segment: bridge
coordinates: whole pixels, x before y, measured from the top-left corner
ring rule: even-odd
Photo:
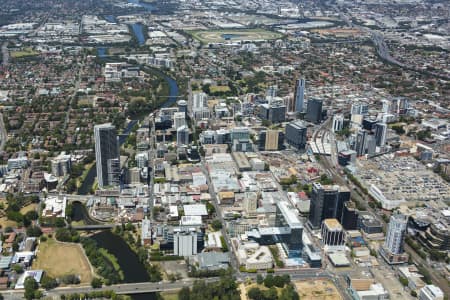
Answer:
[[[96,225],[88,225],[72,226],[72,229],[79,230],[94,230],[111,229],[113,228],[117,225],[113,224],[100,224]]]
[[[81,195],[67,194],[49,193],[48,196],[51,197],[56,197],[61,196],[66,197],[68,203],[75,202],[79,202],[83,204],[87,204],[88,202],[92,197],[91,195]]]

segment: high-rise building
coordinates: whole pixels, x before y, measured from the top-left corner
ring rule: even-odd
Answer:
[[[264,130],[259,133],[258,146],[260,151],[274,151],[281,150],[283,146],[284,140],[284,133],[278,130]]]
[[[186,124],[186,120],[185,113],[181,112],[175,112],[174,115],[174,127],[176,130],[182,126],[185,126]]]
[[[193,93],[193,98],[192,107],[193,109],[202,108],[206,105],[207,98],[207,94],[203,92],[195,92],[197,93]]]
[[[353,103],[351,107],[351,114],[354,115],[367,115],[368,113],[368,109],[369,107],[367,103],[365,102],[355,102],[357,103]]]
[[[357,134],[356,138],[356,142],[354,146],[354,150],[356,151],[358,157],[366,154],[370,155],[375,153],[376,149],[376,137],[368,131],[366,130],[360,130]]]
[[[252,145],[250,141],[250,136],[249,129],[246,127],[236,127],[231,130],[231,138],[232,150],[238,152],[245,152],[252,151]]]
[[[174,255],[183,256],[191,256],[197,254],[198,251],[197,246],[197,233],[195,229],[191,230],[186,229],[182,228],[174,229],[173,240],[174,249],[173,247]]]
[[[308,102],[306,115],[305,118],[307,121],[318,124],[322,121],[322,111],[323,101],[318,99],[310,99]]]
[[[329,249],[337,250],[345,248],[345,234],[344,230],[342,226],[337,219],[332,218],[330,219],[325,219],[322,223],[321,228],[322,240],[324,245]]]
[[[307,128],[304,123],[300,120],[296,120],[286,125],[286,136],[285,134],[286,141],[289,145],[299,150],[305,150],[306,145],[307,141]]]
[[[272,85],[271,87],[270,85],[266,91],[266,97],[269,98],[275,98],[277,96],[278,86],[276,85]]]
[[[375,133],[376,145],[380,147],[381,147],[385,146],[387,138],[387,124],[383,123],[376,123],[374,127]]]
[[[66,155],[65,153],[61,153],[60,155],[51,160],[51,165],[52,175],[53,175],[57,177],[68,175],[71,169],[71,155]]]
[[[407,225],[408,220],[406,216],[402,214],[393,214],[390,219],[388,230],[384,244],[384,247],[392,253],[395,254],[399,254],[404,252],[403,246],[406,233]]]
[[[258,107],[259,111],[259,117],[263,120],[267,120],[271,122],[272,123],[280,123],[285,121],[286,117],[286,107],[283,102],[277,101],[275,102],[262,104]]]
[[[177,146],[189,145],[189,129],[186,127],[188,126],[183,125],[177,129]]]
[[[115,127],[110,123],[103,124],[94,126],[95,149],[96,159],[96,164],[98,183],[99,187],[102,188],[108,186],[118,186],[120,183],[120,168],[119,145]]]
[[[420,289],[420,291],[418,297],[419,300],[443,300],[444,298],[444,294],[440,288],[434,285],[427,285]]]
[[[341,223],[345,230],[356,230],[357,228],[358,215],[358,211],[355,206],[356,205],[352,202],[349,201],[344,203],[344,205],[341,219]]]
[[[287,202],[283,201],[278,201],[276,207],[275,226],[279,228],[288,228],[291,232],[288,234],[280,234],[280,239],[284,240],[288,247],[292,251],[298,251],[302,249],[303,245],[303,239],[302,241],[303,233],[303,225],[298,216],[298,211],[294,208]]]
[[[337,114],[333,116],[333,128],[332,126],[333,132],[337,132],[342,130],[344,126],[344,116],[341,114]]]
[[[388,263],[393,264],[406,262],[408,260],[408,256],[404,251],[404,241],[406,234],[407,227],[408,217],[402,214],[398,213],[394,213],[390,218],[390,220],[384,244],[380,249],[380,253]]]
[[[186,116],[187,112],[187,101],[185,100],[180,100],[177,102],[178,110],[178,111],[184,113]]]
[[[303,112],[304,106],[304,99],[305,83],[305,79],[303,78],[297,80],[295,90],[294,96],[295,108],[295,112]]]
[[[313,183],[310,205],[309,223],[312,228],[316,229],[320,227],[323,220],[330,218],[334,218],[342,221],[344,203],[350,200],[350,191],[346,188],[338,185],[324,186],[319,183]]]

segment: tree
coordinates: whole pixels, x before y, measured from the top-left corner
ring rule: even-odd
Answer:
[[[257,274],[256,279],[257,284],[261,285],[262,283],[263,285],[264,279],[264,278],[261,274]]]
[[[34,278],[32,277],[28,277],[25,279],[24,286],[25,291],[24,295],[26,299],[31,300],[35,298],[35,292],[36,292],[38,288],[38,284]]]
[[[263,299],[263,297],[264,297],[262,292],[259,288],[255,287],[253,287],[248,291],[247,295],[250,299],[257,300]]]
[[[12,266],[12,269],[18,274],[22,274],[24,272],[23,267],[21,264],[16,264]]]
[[[220,220],[218,219],[216,219],[212,221],[211,225],[215,231],[217,231],[221,229],[222,229],[222,224]]]
[[[181,300],[190,300],[190,291],[189,287],[183,287],[178,293],[178,299]]]
[[[40,227],[35,225],[34,225],[27,227],[26,232],[27,236],[32,237],[40,237],[42,235],[42,231]]]
[[[280,295],[279,300],[299,300],[299,296],[297,292],[296,292],[294,288],[290,283],[289,285],[285,287],[282,291]]]
[[[270,288],[274,286],[274,279],[273,275],[269,274],[268,274],[264,280],[264,285],[268,288]]]
[[[47,290],[53,289],[54,288],[58,286],[58,284],[57,280],[51,277],[46,274],[45,274],[42,279],[41,282],[41,286]]]
[[[97,277],[94,277],[91,282],[92,289],[93,288],[101,288],[103,283],[101,279]]]
[[[37,212],[33,210],[31,211],[30,211],[25,214],[25,218],[27,218],[29,220],[37,220],[38,218],[39,217]]]

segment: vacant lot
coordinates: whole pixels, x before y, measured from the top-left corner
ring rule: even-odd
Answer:
[[[308,281],[298,281],[294,282],[297,291],[299,295],[301,300],[337,300],[342,299],[335,285],[331,282],[327,280],[310,280]]]
[[[37,258],[33,263],[33,269],[41,269],[47,272],[52,277],[58,277],[69,274],[75,274],[81,276],[81,283],[90,283],[92,279],[92,274],[90,265],[82,249],[80,244],[75,244],[61,243],[53,239],[49,239],[45,242],[41,242],[38,249]]]
[[[194,31],[188,32],[195,38],[200,41],[204,43],[219,43],[229,41],[261,41],[277,39],[282,36],[280,33],[269,31],[262,29],[237,29],[233,30],[216,30]]]

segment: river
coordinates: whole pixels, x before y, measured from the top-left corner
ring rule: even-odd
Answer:
[[[149,277],[147,273],[146,269],[140,262],[136,254],[132,251],[128,245],[121,237],[114,234],[108,230],[96,234],[91,237],[93,239],[98,243],[98,245],[107,250],[112,254],[117,257],[118,262],[123,272],[124,276],[124,283],[144,282],[149,281]]]

